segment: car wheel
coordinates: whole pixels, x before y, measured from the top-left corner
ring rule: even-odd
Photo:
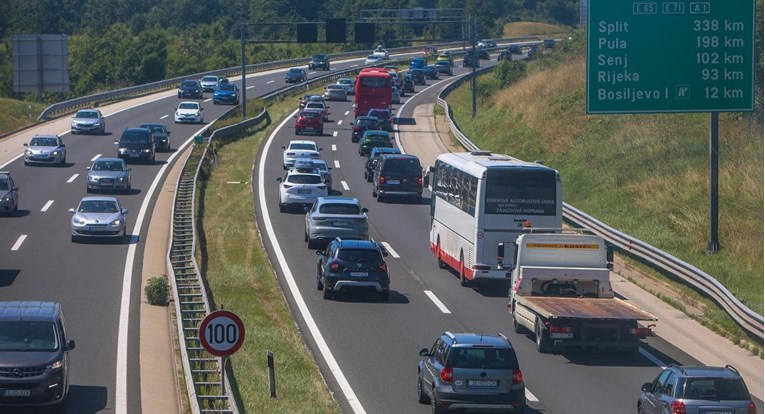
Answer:
[[[279,206],[279,211],[283,213],[284,212],[286,211],[286,204],[280,203]]]
[[[521,334],[525,334],[529,333],[528,329],[519,323],[518,322],[515,314],[514,309],[510,312],[511,314],[513,330],[516,333]],[[513,303],[513,307],[515,307],[515,303]]]
[[[86,193],[90,194],[91,192],[92,194],[92,190],[90,188],[86,188]]]
[[[442,252],[440,244],[440,239],[437,244],[436,250],[438,267],[442,269],[445,269],[449,267],[443,260],[442,257]]]
[[[543,353],[547,353],[551,352],[551,346],[549,338],[544,338],[544,332],[542,328],[542,323],[540,319],[537,319],[535,326],[536,345],[538,352]]]
[[[440,405],[437,400],[437,396],[434,390],[430,399],[431,406],[431,410],[433,414],[441,414],[447,412]]]
[[[123,233],[121,239],[123,243],[127,243],[130,241],[131,237],[131,236],[126,233],[126,230],[123,230]]]
[[[324,286],[318,274],[317,276],[317,290],[321,291],[324,290]]]
[[[379,297],[381,302],[388,302],[389,300],[390,294],[389,290],[386,290],[379,293]]]
[[[29,162],[25,161],[24,160],[24,165],[27,166],[31,165],[30,164]]]
[[[306,238],[308,239],[307,241],[308,245],[306,246],[310,249],[313,249],[317,247],[317,241],[313,240],[309,239],[311,238]]]
[[[430,399],[424,391],[422,383],[422,379],[418,372],[417,386],[417,390],[418,402],[422,404],[428,404],[430,401]]]
[[[372,197],[375,198],[378,196],[376,191],[373,185],[372,192]]]

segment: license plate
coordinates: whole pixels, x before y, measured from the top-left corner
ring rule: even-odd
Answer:
[[[733,414],[733,412],[729,410],[705,410],[707,411],[702,411],[703,414]]]
[[[104,230],[104,228],[102,227],[88,227],[88,230],[92,232],[99,232]]]
[[[309,189],[301,189],[296,192],[299,194],[310,194],[311,192],[311,190]]]
[[[346,227],[348,226],[348,222],[344,221],[335,221],[333,222],[334,226],[339,227]]]
[[[31,390],[25,389],[5,389],[7,390],[3,390],[3,396],[8,397],[29,397],[31,394]]]
[[[131,153],[130,152],[129,157],[133,157],[134,158],[139,156],[139,154],[137,153]]]
[[[550,338],[553,339],[572,339],[574,335],[573,333],[568,333],[552,332],[554,333],[550,333]]]
[[[387,180],[387,182],[385,183],[392,185],[398,185],[400,184],[400,180]]]
[[[350,272],[350,276],[355,277],[366,277],[368,276],[368,272]]]
[[[468,387],[475,388],[496,388],[497,386],[497,381],[495,380],[468,380]]]

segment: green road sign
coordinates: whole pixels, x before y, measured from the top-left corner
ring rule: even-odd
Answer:
[[[754,91],[754,0],[658,1],[588,0],[587,37],[587,113],[694,112],[735,111],[753,111]]]

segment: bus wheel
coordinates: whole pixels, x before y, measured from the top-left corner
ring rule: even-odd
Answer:
[[[440,244],[440,240],[439,238],[437,245],[436,252],[438,264],[439,269],[444,269],[448,268],[448,266],[442,259],[442,252]]]
[[[460,254],[459,271],[460,283],[463,287],[467,287],[471,286],[472,282],[471,280],[467,279],[467,278],[464,271],[464,258],[462,253]]]

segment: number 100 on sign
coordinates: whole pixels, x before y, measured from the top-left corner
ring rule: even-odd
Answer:
[[[227,356],[237,351],[241,346],[244,340],[245,332],[243,322],[234,314],[227,311],[214,311],[205,318],[200,325],[199,330],[199,338],[202,345],[207,351],[216,356]]]

